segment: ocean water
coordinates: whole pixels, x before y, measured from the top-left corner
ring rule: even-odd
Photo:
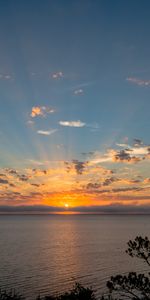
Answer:
[[[0,287],[9,289],[14,288],[29,299],[33,299],[40,293],[41,295],[52,294],[65,291],[71,288],[75,282],[79,282],[87,286],[93,287],[97,295],[100,295],[106,291],[106,283],[110,276],[120,273],[125,273],[136,270],[140,272],[147,271],[147,266],[138,259],[129,257],[125,252],[128,240],[133,238],[137,235],[150,236],[150,216],[123,216],[107,215],[103,216],[99,215],[6,215],[0,216]]]

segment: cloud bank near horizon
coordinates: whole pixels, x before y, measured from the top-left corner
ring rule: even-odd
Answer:
[[[62,207],[43,205],[21,205],[17,206],[3,205],[0,206],[0,214],[7,213],[36,213],[41,213],[45,214],[45,213],[49,214],[60,213],[64,213],[64,214],[68,213],[88,214],[150,214],[150,204],[146,205],[124,205],[120,203],[116,203],[108,205],[92,206],[83,206],[71,207],[65,208],[67,207]]]

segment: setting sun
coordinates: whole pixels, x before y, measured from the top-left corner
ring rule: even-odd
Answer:
[[[64,207],[65,205],[65,208],[67,208],[69,207],[68,203],[65,203]]]

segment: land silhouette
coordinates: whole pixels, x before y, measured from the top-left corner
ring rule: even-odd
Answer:
[[[57,296],[49,295],[43,296],[41,297],[40,295],[35,298],[37,300],[99,300],[97,299],[104,300],[123,300],[127,299],[136,300],[150,300],[150,274],[148,271],[146,274],[134,272],[130,272],[126,275],[121,275],[119,274],[115,276],[111,276],[110,280],[106,284],[108,289],[108,293],[97,298],[93,290],[89,287],[85,287],[79,283],[75,283],[74,287],[69,291]],[[133,240],[129,240],[128,245],[126,252],[131,258],[137,257],[145,263],[150,267],[150,240],[146,237],[138,236]],[[21,295],[13,291],[8,292],[0,289],[0,300],[24,300],[25,298]]]

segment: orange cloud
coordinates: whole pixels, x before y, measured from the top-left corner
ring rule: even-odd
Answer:
[[[42,117],[46,116],[46,114],[54,113],[56,111],[52,108],[51,108],[44,106],[36,106],[32,107],[32,110],[30,115],[33,119],[34,118],[38,116],[42,116]]]

